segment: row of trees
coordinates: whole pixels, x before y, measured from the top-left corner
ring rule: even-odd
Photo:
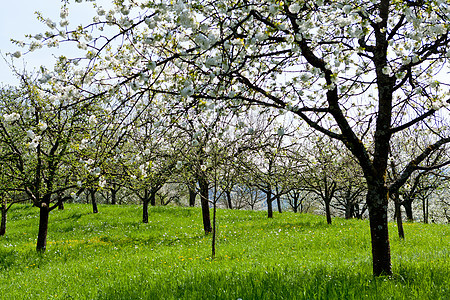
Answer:
[[[370,223],[374,275],[392,274],[388,230],[388,201],[392,197],[397,205],[408,206],[407,193],[402,189],[413,191],[415,176],[432,180],[448,175],[445,147],[450,141],[448,122],[448,83],[438,72],[448,67],[449,47],[450,7],[441,1],[301,1],[184,1],[115,2],[110,9],[98,7],[92,23],[70,29],[68,25],[69,1],[64,1],[60,23],[40,17],[49,27],[49,32],[30,37],[30,42],[16,42],[30,49],[74,42],[84,53],[82,57],[61,57],[54,70],[41,69],[39,84],[27,84],[25,102],[18,110],[35,108],[29,121],[16,111],[8,111],[6,119],[21,123],[16,136],[4,129],[7,147],[12,148],[15,136],[29,139],[27,149],[15,148],[5,152],[15,157],[14,172],[27,174],[19,157],[33,156],[33,175],[24,186],[20,173],[15,176],[18,181],[8,180],[8,184],[22,188],[40,209],[42,218],[46,218],[52,193],[76,187],[71,173],[85,171],[81,187],[87,187],[108,174],[108,168],[149,180],[144,198],[155,193],[163,181],[157,181],[175,169],[189,184],[193,195],[197,183],[204,219],[205,232],[209,232],[208,181],[230,193],[222,178],[233,177],[235,156],[243,162],[242,167],[265,194],[270,217],[272,201],[291,190],[293,174],[308,174],[303,182],[323,200],[327,211],[338,190],[347,189],[348,201],[364,192]],[[59,161],[72,152],[77,158],[66,165]],[[354,165],[353,176],[341,171],[345,165]],[[318,137],[306,140],[301,139],[313,132]],[[60,121],[59,130],[49,129]],[[364,185],[352,184],[345,176]],[[328,174],[345,174],[334,178]]]

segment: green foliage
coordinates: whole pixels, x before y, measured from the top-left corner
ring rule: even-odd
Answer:
[[[274,219],[267,219],[265,212],[218,210],[218,230],[216,259],[212,262],[210,256],[211,237],[203,235],[200,208],[150,207],[148,224],[141,223],[142,208],[138,206],[101,206],[99,214],[91,214],[91,206],[67,204],[65,211],[56,211],[50,216],[49,237],[46,253],[40,254],[35,252],[38,218],[38,211],[29,206],[17,205],[11,209],[7,233],[0,241],[0,294],[2,299],[271,299],[448,299],[450,295],[450,227],[446,225],[405,223],[406,241],[398,240],[391,224],[394,277],[372,277],[369,228],[367,221],[335,219],[334,225],[328,226],[322,216],[289,213],[277,214]]]

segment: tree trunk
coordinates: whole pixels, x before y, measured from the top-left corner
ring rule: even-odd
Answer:
[[[399,238],[402,239],[404,239],[404,231],[403,227],[402,218],[401,205],[398,193],[397,192],[394,196],[395,210],[395,216],[397,224]]]
[[[279,194],[277,194],[276,198],[277,202],[277,206],[279,214],[280,213],[282,213],[281,200],[281,198]]]
[[[345,219],[351,219],[352,215],[352,210],[353,204],[347,202],[345,205]]]
[[[2,204],[1,211],[1,215],[0,232],[0,236],[4,236],[6,232],[7,213],[7,207],[6,202],[4,199]]]
[[[64,202],[62,201],[61,200],[58,204],[58,210],[64,210]]]
[[[388,227],[387,211],[388,203],[388,195],[387,190],[383,182],[378,184],[368,184],[367,201],[369,211],[369,215],[372,249],[373,271],[374,276],[387,275],[392,275],[390,249]]]
[[[195,202],[197,193],[196,193],[195,189],[191,188],[188,188],[189,192],[189,205],[190,207],[194,207],[195,206]]]
[[[148,223],[148,206],[150,201],[149,197],[149,193],[147,188],[144,189],[143,206],[143,223]]]
[[[148,206],[149,202],[148,200],[144,200],[143,203],[143,223],[148,223]]]
[[[268,214],[268,218],[273,218],[273,214],[272,201],[272,194],[270,184],[267,189],[266,194]]]
[[[113,183],[113,188],[111,190],[111,205],[115,205],[117,201],[117,194],[116,185],[117,184]]]
[[[39,252],[45,252],[46,248],[47,238],[48,225],[49,215],[49,207],[45,202],[41,204],[40,209],[39,229],[36,250]]]
[[[155,191],[152,189],[151,188],[150,195],[150,202],[151,206],[156,206],[156,191]]]
[[[327,224],[332,224],[331,212],[330,205],[331,199],[325,199],[325,208]]]
[[[412,205],[412,201],[408,200],[406,200],[402,202],[403,206],[405,209],[405,211],[406,217],[409,222],[413,222],[413,216]]]
[[[96,201],[95,192],[96,192],[95,189],[90,189],[91,201],[92,203],[93,213],[98,213],[98,209]]]
[[[211,247],[212,253],[212,260],[216,259],[215,258],[216,250],[216,229],[217,231],[216,222],[216,199],[214,199],[213,206],[213,222],[212,239],[212,249]]]
[[[426,224],[428,224],[429,220],[428,219],[428,198],[426,197],[422,199],[423,218],[423,222]]]
[[[227,205],[229,209],[233,209],[233,206],[231,198],[231,191],[228,190],[226,191],[225,192],[227,200]]]
[[[210,218],[209,201],[209,192],[208,183],[206,178],[202,176],[201,175],[198,179],[199,186],[200,190],[200,196],[202,211],[203,224],[204,228],[205,234],[208,234],[212,232],[211,222]]]

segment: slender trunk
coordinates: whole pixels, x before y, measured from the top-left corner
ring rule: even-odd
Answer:
[[[231,198],[231,191],[228,190],[226,191],[225,192],[227,200],[227,205],[229,209],[233,209],[233,206]]]
[[[143,223],[148,223],[148,212],[149,196],[148,191],[145,187],[144,191],[143,206]]]
[[[214,199],[213,206],[213,222],[212,239],[212,257],[213,261],[215,259],[216,247],[216,211],[216,199]]]
[[[45,252],[46,248],[47,238],[48,225],[49,215],[49,207],[45,202],[41,204],[40,209],[39,227],[38,234],[36,249],[39,252]]]
[[[368,185],[367,200],[368,205],[372,247],[373,273],[375,276],[386,275],[392,275],[390,249],[388,227],[387,209],[388,205],[388,196],[387,189],[382,182],[381,183]]]
[[[330,205],[331,199],[325,199],[325,208],[327,224],[332,224],[331,212]]]
[[[426,224],[428,224],[428,198],[423,198],[425,199],[422,199],[423,218],[423,222]]]
[[[194,207],[195,205],[196,196],[197,194],[194,188],[188,188],[189,192],[189,205],[190,207]]]
[[[282,213],[281,200],[281,199],[280,195],[278,195],[276,196],[277,204],[278,212],[281,213]]]
[[[269,185],[267,189],[266,194],[268,213],[268,218],[273,218],[273,214],[272,201],[272,197],[271,186]]]
[[[404,239],[404,232],[402,218],[401,205],[398,193],[397,192],[394,196],[395,210],[395,214],[397,225],[399,238],[402,239]]]
[[[209,201],[209,192],[208,183],[206,178],[202,176],[200,176],[198,180],[199,184],[200,192],[200,196],[202,212],[203,223],[205,234],[208,234],[212,232],[211,222],[210,218]]]
[[[351,193],[351,187],[347,189],[345,196],[345,219],[350,219],[353,217],[354,213],[354,204],[352,200]]]
[[[95,192],[96,192],[95,189],[90,189],[91,201],[92,203],[93,213],[98,213],[98,209],[96,201]]]
[[[3,200],[2,206],[1,209],[1,215],[0,232],[0,236],[4,236],[6,232],[7,213],[7,209],[6,200]]]

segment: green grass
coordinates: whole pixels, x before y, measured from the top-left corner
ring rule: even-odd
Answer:
[[[10,209],[6,236],[0,238],[0,299],[244,299],[450,299],[450,225],[405,224],[406,240],[401,242],[396,236],[396,228],[391,224],[391,247],[394,276],[377,278],[372,275],[368,221],[335,219],[330,227],[325,222],[324,217],[304,214],[282,213],[269,220],[264,212],[218,210],[217,258],[211,262],[211,237],[203,235],[200,210],[195,208],[156,207],[150,209],[150,223],[141,224],[141,206],[99,206],[100,214],[92,214],[89,205],[67,205],[64,211],[52,211],[50,218],[47,251],[42,256],[35,252],[38,223],[38,209],[26,206],[17,205]]]

